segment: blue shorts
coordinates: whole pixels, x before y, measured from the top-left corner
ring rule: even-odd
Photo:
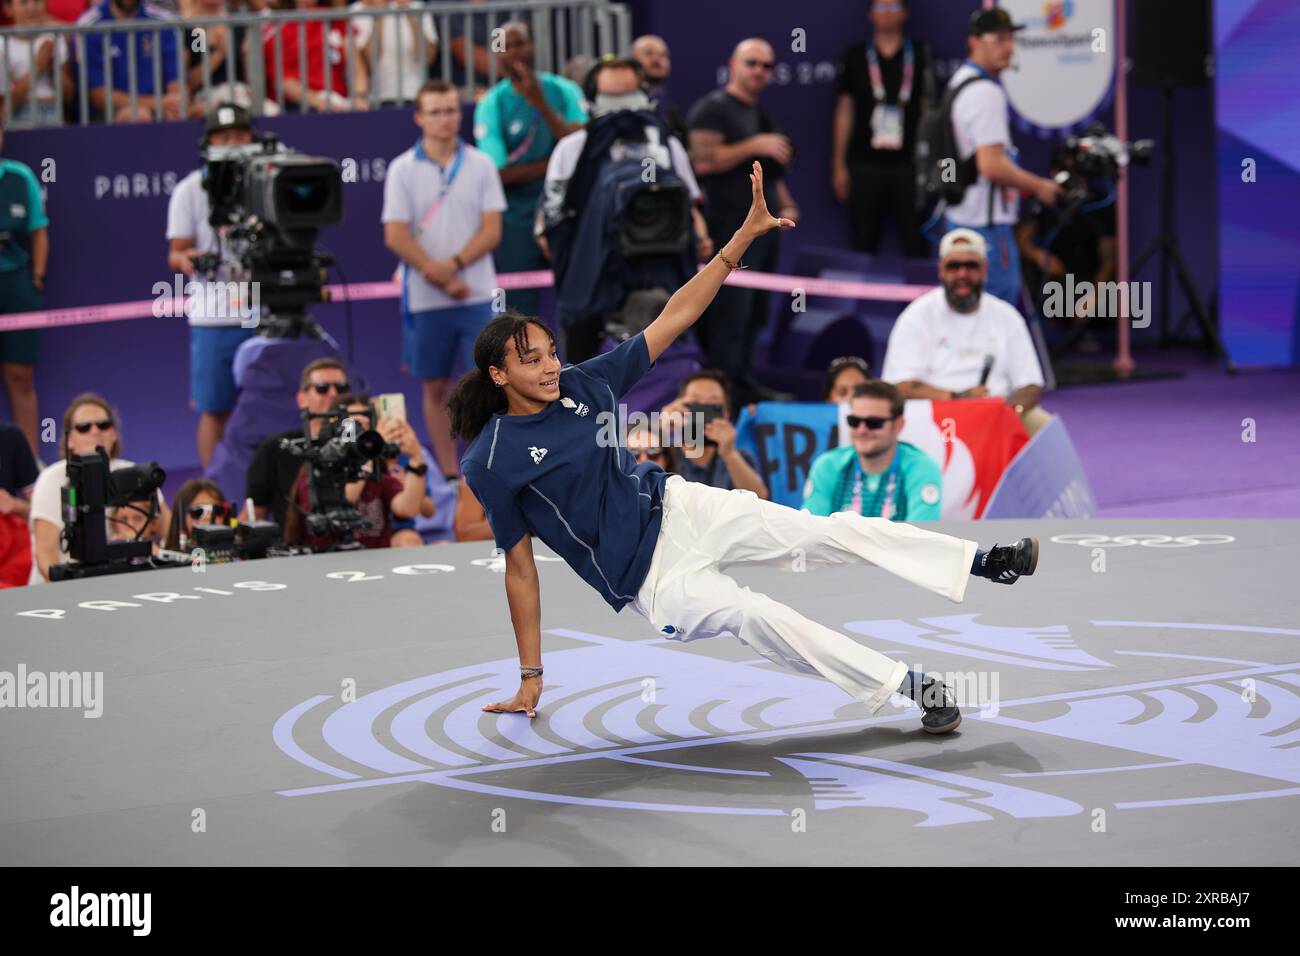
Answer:
[[[437,309],[406,314],[403,325],[402,363],[411,374],[422,379],[447,379],[450,375],[455,356],[459,350],[466,370],[473,368],[473,346],[476,336],[493,318],[491,303],[483,303]]]
[[[234,408],[237,392],[233,372],[233,360],[240,344],[256,334],[256,330],[233,326],[190,326],[191,398],[197,411],[209,413],[226,413]]]

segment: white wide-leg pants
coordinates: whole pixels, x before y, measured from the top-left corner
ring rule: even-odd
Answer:
[[[685,641],[731,633],[763,657],[788,667],[821,675],[876,712],[900,685],[908,670],[905,666],[737,582],[722,571],[726,566],[745,563],[812,569],[820,565],[868,562],[957,603],[963,600],[977,543],[904,524],[845,512],[822,518],[759,498],[749,491],[723,491],[673,475],[666,483],[661,529],[649,572],[632,605],[662,634]]]

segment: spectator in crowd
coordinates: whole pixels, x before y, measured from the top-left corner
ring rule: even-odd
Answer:
[[[684,144],[688,142],[688,129],[685,115],[681,108],[670,96],[668,86],[671,73],[671,56],[666,42],[659,36],[647,34],[635,39],[631,45],[629,54],[642,66],[648,94],[654,102],[657,114],[672,134]]]
[[[1065,283],[1067,274],[1074,276],[1076,282],[1106,283],[1116,280],[1117,250],[1117,228],[1114,202],[1087,202],[1071,215],[1063,216],[1056,208],[1032,199],[1021,204],[1021,218],[1016,227],[1016,237],[1022,261],[1022,276],[1039,312],[1046,315],[1045,301],[1049,291],[1046,284],[1053,282]],[[1074,327],[1081,333],[1080,349],[1095,350],[1101,347],[1087,325],[1098,313],[1095,293],[1081,295],[1076,302],[1066,301],[1067,314],[1046,316]],[[1051,174],[1066,172],[1076,175],[1069,151],[1059,146],[1051,162]],[[1102,196],[1112,188],[1108,182],[1090,183],[1090,192]]]
[[[406,422],[392,418],[382,418],[377,422],[371,422],[369,397],[364,395],[345,395],[338,400],[337,410],[345,412],[364,430],[375,428],[388,441],[398,444],[411,463],[400,478],[392,472],[397,459],[389,459],[385,471],[376,478],[363,478],[345,485],[345,495],[367,522],[354,530],[354,540],[367,548],[387,548],[392,546],[392,527],[394,519],[412,519],[419,513],[425,490],[422,454],[414,433]],[[328,550],[336,540],[314,534],[307,528],[305,517],[310,511],[310,499],[307,466],[304,462],[300,467],[295,486],[295,508],[287,514],[284,539],[288,544],[305,544],[314,551]],[[369,474],[371,462],[364,467]]]
[[[97,394],[85,392],[72,399],[63,416],[60,437],[60,460],[44,469],[36,481],[31,498],[29,521],[32,537],[32,568],[28,584],[39,584],[48,581],[51,566],[69,562],[69,553],[61,535],[64,527],[61,490],[68,484],[67,469],[70,456],[94,454],[97,447],[103,447],[110,458],[110,469],[129,466],[135,463],[121,457],[122,441],[118,416],[106,400]],[[160,490],[157,495],[161,524],[165,525],[171,519]]]
[[[978,177],[965,193],[962,202],[945,210],[946,231],[961,226],[980,232],[992,254],[988,269],[988,293],[1015,306],[1019,303],[1020,261],[1012,226],[1017,222],[1019,192],[1028,192],[1046,206],[1054,205],[1064,192],[1058,183],[1018,168],[1010,135],[1008,100],[997,76],[1010,65],[1014,50],[1014,32],[1024,27],[1013,23],[1007,11],[996,7],[973,12],[968,29],[968,59],[950,78],[949,90],[971,81],[952,99],[951,114],[959,161],[965,162],[973,158]]]
[[[980,232],[959,228],[944,236],[940,246],[939,276],[942,286],[915,299],[897,318],[889,339],[881,378],[897,384],[905,397],[947,400],[990,396],[1003,397],[1018,412],[1031,435],[1049,418],[1039,405],[1044,378],[1024,319],[1009,303],[984,291],[989,272],[987,247]]]
[[[355,11],[405,9],[411,12],[404,16],[358,16],[351,19],[358,55],[358,97],[367,98],[372,106],[393,106],[411,103],[427,79],[438,49],[438,36],[433,17],[426,12],[426,5],[419,0],[357,0],[347,8]]]
[[[692,200],[691,212],[698,259],[705,261],[712,256],[713,247],[706,222],[699,208],[703,199],[684,145],[672,135],[664,146],[655,131],[655,138],[646,137],[646,142],[631,142],[621,139],[611,143],[608,155],[626,159],[654,159],[659,168],[670,169],[680,177]],[[557,223],[564,215],[566,206],[576,200],[569,195],[570,183],[584,154],[588,139],[588,128],[580,128],[561,139],[551,154],[546,171],[542,199],[538,209],[536,230],[540,244],[543,228]],[[648,106],[644,94],[640,93],[642,77],[636,60],[611,58],[596,64],[590,77],[595,89],[595,100],[589,107],[593,118],[620,111],[639,109],[638,100]],[[570,363],[583,362],[599,353],[605,327],[605,315],[597,314],[589,319],[577,322],[565,330],[565,360]],[[575,198],[581,208],[585,208],[587,195]]]
[[[206,468],[221,438],[238,395],[232,368],[239,345],[255,333],[257,320],[248,303],[231,302],[229,295],[208,295],[206,282],[204,294],[189,296],[186,303],[190,348],[190,407],[199,413],[196,441],[200,462]],[[220,252],[225,258],[219,264],[215,280],[227,284],[239,265],[228,243],[222,249],[211,225],[208,194],[202,185],[203,169],[194,169],[174,187],[169,201],[166,235],[169,244],[168,268],[188,279],[196,279],[195,256]],[[247,145],[253,141],[254,132],[251,115],[241,106],[220,103],[206,118],[205,142],[208,147]]]
[[[827,450],[813,461],[804,490],[803,510],[822,517],[846,511],[869,517],[911,522],[940,518],[942,480],[940,466],[921,449],[898,438],[904,427],[904,396],[896,386],[874,379],[853,389],[848,418],[852,444]]]
[[[188,114],[190,118],[203,118],[218,103],[232,103],[252,111],[253,97],[247,70],[247,56],[248,28],[243,26],[205,25],[190,27],[187,36],[186,67],[187,94],[189,98]],[[183,16],[201,19],[228,17],[232,12],[226,0],[188,0],[183,6]],[[262,104],[262,115],[274,115],[279,112],[276,104],[264,100]],[[205,78],[205,50],[207,74]]]
[[[459,89],[466,88],[467,80],[475,103],[485,94],[490,79],[491,61],[494,55],[489,48],[490,39],[488,17],[475,12],[468,19],[468,31],[465,17],[461,15],[450,15],[444,22],[447,26],[445,41],[451,53],[452,67],[451,83]],[[477,5],[487,0],[467,0]],[[486,6],[482,12],[487,13]]]
[[[427,463],[429,456],[424,448],[420,445],[420,456],[421,464],[415,466],[406,452],[399,455],[394,472],[400,476],[411,473],[421,477],[424,487],[424,492],[418,508],[418,518],[433,518],[437,513],[437,507],[433,497],[433,478]],[[424,540],[416,524],[416,517],[409,518],[393,518],[391,525],[390,547],[420,547],[424,545]]]
[[[587,119],[580,88],[569,79],[534,69],[534,50],[527,25],[514,20],[501,26],[504,48],[499,60],[502,78],[479,102],[474,113],[474,132],[477,144],[498,167],[507,203],[496,260],[497,269],[505,273],[547,268],[547,260],[534,238],[534,220],[550,153],[558,141],[581,126]],[[510,306],[532,316],[538,313],[538,296],[535,290],[513,290],[506,295]]]
[[[458,476],[458,461],[445,405],[447,386],[454,359],[459,353],[464,369],[473,368],[472,347],[478,332],[492,319],[492,300],[497,281],[490,254],[502,241],[502,213],[508,208],[496,165],[487,154],[459,140],[461,110],[457,91],[442,79],[425,82],[416,98],[415,124],[422,130],[421,140],[390,163],[385,180],[382,218],[386,245],[402,260],[403,366],[423,381],[425,422],[438,465],[449,478]]]
[[[672,449],[662,444],[658,435],[648,427],[642,426],[629,431],[624,445],[638,465],[650,461],[665,471],[679,474],[679,468]]]
[[[822,401],[834,404],[848,401],[851,397],[854,388],[871,380],[869,365],[865,360],[857,356],[846,356],[834,360],[828,368],[822,391]]]
[[[872,253],[877,252],[886,216],[893,219],[905,255],[920,258],[928,254],[916,215],[914,158],[917,123],[933,94],[932,57],[928,48],[904,32],[909,0],[870,0],[871,40],[850,46],[844,55],[832,135],[832,186],[837,201],[848,206],[855,248]]]
[[[262,29],[263,58],[266,67],[267,97],[278,102],[282,91],[286,111],[345,111],[352,108],[367,109],[368,103],[363,97],[350,98],[347,75],[347,46],[351,42],[346,20],[315,20],[304,23],[292,22],[266,23]],[[319,0],[277,0],[276,10],[312,10],[326,8]],[[277,67],[277,56],[282,64],[282,75]],[[300,61],[303,51],[306,56],[306,65]],[[283,91],[278,87],[282,77]]]
[[[681,443],[681,453],[675,456],[678,474],[690,481],[701,482],[715,488],[748,490],[765,499],[770,496],[767,487],[759,473],[757,463],[747,451],[737,449],[735,443],[736,431],[731,419],[731,398],[726,378],[716,370],[701,370],[683,380],[678,398],[664,407],[660,415],[662,433],[674,438]],[[692,410],[691,405],[720,405],[721,414],[709,420],[701,430],[698,425],[704,418],[704,412]],[[687,416],[693,417],[688,428]]]
[[[0,115],[6,110],[5,96],[7,91],[11,104],[10,123],[31,126],[61,126],[63,102],[70,102],[77,88],[69,62],[67,44],[64,37],[48,33],[35,37],[10,37],[0,43]],[[3,0],[2,7],[12,15],[15,26],[19,28],[37,28],[49,22],[44,0]],[[61,100],[56,84],[56,73],[62,81]]]
[[[146,541],[150,543],[152,554],[157,555],[162,541],[161,526],[158,513],[150,514],[148,502],[132,502],[127,504],[108,507],[105,512],[108,526],[108,536],[110,540],[125,541]]]
[[[75,24],[92,5],[92,0],[46,0],[46,12],[51,23],[59,22],[60,23]]]
[[[181,485],[172,503],[171,516],[163,545],[167,550],[185,552],[192,550],[194,525],[223,525],[228,523],[233,514],[233,509],[216,483],[206,479],[199,478],[187,481]]]
[[[31,568],[31,548],[28,527],[28,519],[33,488],[39,474],[39,468],[26,437],[18,426],[0,420],[0,589],[25,585],[29,579]]]
[[[36,311],[42,308],[49,251],[48,222],[37,178],[31,169],[19,161],[3,158],[5,121],[0,120],[0,314]],[[0,333],[0,364],[13,418],[26,437],[34,455],[40,460],[41,450],[38,441],[38,404],[34,381],[34,367],[39,358],[40,332],[35,328]]]
[[[167,120],[180,119],[180,67],[172,14],[142,0],[103,0],[79,18],[78,25],[87,26],[114,20],[145,20],[159,22],[159,30],[119,31],[86,35],[78,40],[78,57],[85,60],[88,95],[94,114],[112,122],[151,122],[159,116]],[[135,99],[132,107],[131,47],[134,43]],[[157,59],[162,88],[155,88],[155,63]],[[105,45],[112,60],[106,75]]]
[[[255,518],[264,521],[269,515],[284,530],[286,516],[303,459],[279,447],[282,439],[303,437],[303,428],[299,427],[267,438],[259,446],[248,468],[246,497],[253,499]],[[324,414],[334,407],[339,397],[351,393],[351,387],[345,367],[339,360],[327,357],[314,360],[303,369],[296,398],[299,409],[315,414]],[[309,435],[316,438],[324,419],[314,418],[308,423]]]
[[[562,72],[563,76],[581,87],[585,84],[587,74],[593,64],[592,56],[584,53],[578,53],[569,58],[565,64]]]
[[[798,223],[800,212],[785,182],[785,171],[794,156],[793,146],[774,119],[759,104],[760,96],[770,83],[775,64],[773,48],[762,39],[746,39],[737,45],[729,61],[728,85],[705,96],[692,107],[688,115],[690,157],[706,198],[706,218],[714,248],[722,248],[730,238],[736,222],[744,220],[751,200],[749,168],[756,159],[763,165],[765,200],[775,216]],[[738,405],[757,401],[788,400],[790,396],[764,387],[752,376],[753,347],[770,314],[768,293],[724,284],[696,327],[711,364],[722,370],[733,384]],[[747,252],[745,265],[757,271],[775,272],[780,249],[776,229],[756,239]]]

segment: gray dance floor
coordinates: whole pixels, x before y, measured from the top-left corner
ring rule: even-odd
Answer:
[[[11,865],[544,864],[1297,864],[1300,851],[1300,522],[1126,521],[939,524],[987,544],[1032,532],[1045,544],[1038,574],[1010,588],[973,580],[963,605],[948,603],[867,566],[800,572],[737,567],[735,577],[910,665],[950,675],[965,703],[961,730],[938,738],[921,733],[917,709],[896,697],[873,718],[830,683],[766,663],[728,636],[685,644],[663,639],[629,608],[616,616],[559,561],[541,559],[546,690],[537,719],[481,714],[481,704],[513,694],[518,667],[499,565],[485,543],[277,560],[120,576],[0,592],[0,688],[12,691],[0,714],[0,862]],[[102,672],[102,695],[73,707],[15,707],[15,682],[26,673],[24,704],[39,703],[40,674]]]

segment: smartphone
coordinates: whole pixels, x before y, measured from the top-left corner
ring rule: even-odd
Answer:
[[[375,400],[376,410],[380,418],[389,417],[406,421],[406,413],[404,393],[385,393],[377,396]]]
[[[692,403],[687,403],[686,407],[692,417],[694,425],[698,425],[699,430],[698,434],[703,438],[703,429],[711,421],[723,417],[725,413],[724,406],[720,404]],[[717,445],[714,441],[704,438],[704,445]]]

